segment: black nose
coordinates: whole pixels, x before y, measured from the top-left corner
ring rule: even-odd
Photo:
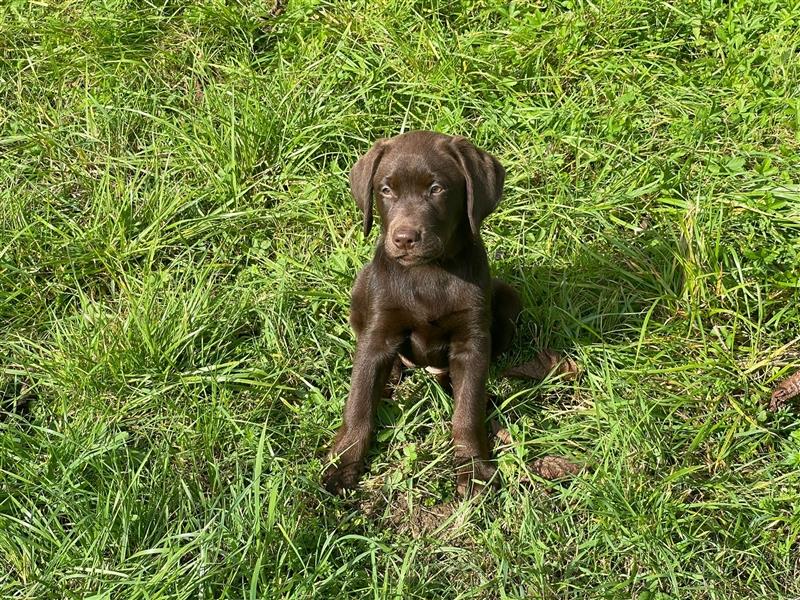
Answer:
[[[400,249],[407,250],[411,249],[420,239],[420,233],[418,230],[407,228],[398,228],[393,234],[392,240],[395,246]]]

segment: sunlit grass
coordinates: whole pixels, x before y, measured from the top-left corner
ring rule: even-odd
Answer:
[[[796,404],[772,415],[764,410],[775,381],[800,368],[800,59],[800,5],[794,2],[388,2],[115,2],[7,2],[0,6],[0,569],[0,592],[5,598],[562,597],[714,598],[800,596],[800,438]],[[581,361],[581,380],[521,384],[493,376],[491,386],[500,406],[494,415],[514,439],[499,452],[503,491],[453,510],[448,398],[426,375],[416,373],[378,413],[380,428],[363,488],[346,500],[330,497],[318,485],[323,453],[338,424],[347,390],[354,339],[347,324],[349,286],[372,251],[346,184],[349,168],[375,139],[419,127],[467,136],[502,160],[508,173],[505,198],[483,230],[495,272],[518,287],[526,303],[517,344],[501,366],[528,359],[543,346],[559,349]],[[589,467],[572,482],[528,484],[524,464],[549,453],[565,455]],[[450,506],[433,527],[423,515]]]

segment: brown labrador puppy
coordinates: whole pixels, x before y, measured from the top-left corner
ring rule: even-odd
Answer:
[[[352,293],[350,322],[358,338],[349,396],[345,405],[343,422],[331,449],[331,463],[323,474],[324,484],[333,494],[357,485],[372,437],[376,405],[391,373],[399,374],[402,366],[425,366],[439,375],[439,381],[451,383],[454,400],[453,428],[458,492],[467,495],[480,488],[472,482],[490,482],[495,474],[489,455],[485,424],[487,375],[490,361],[509,346],[521,306],[517,293],[510,286],[491,278],[486,253],[478,232],[481,223],[501,199],[505,172],[497,160],[465,139],[422,130],[379,141],[355,165],[350,176],[351,190],[364,216],[364,233],[369,234],[373,222],[373,195],[381,218],[381,233],[373,260],[358,274]]]

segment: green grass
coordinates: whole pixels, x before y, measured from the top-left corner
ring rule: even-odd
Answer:
[[[796,598],[800,597],[800,432],[797,403],[773,414],[764,410],[773,384],[800,366],[800,2],[769,0],[500,2],[495,0],[328,2],[109,0],[94,2],[5,0],[0,6],[0,519],[0,596],[19,598]],[[465,135],[500,158],[508,172],[505,200],[483,227],[494,270],[521,290],[525,304],[515,351],[499,367],[527,360],[543,347],[558,348],[581,361],[585,375],[575,383],[490,381],[503,406],[495,415],[514,437],[499,453],[504,489],[477,502],[454,505],[449,434],[450,401],[424,373],[416,373],[379,412],[381,427],[362,488],[348,499],[331,498],[319,486],[323,457],[341,416],[354,344],[347,322],[349,287],[375,242],[361,235],[360,216],[346,186],[348,169],[374,139],[418,127]],[[562,454],[591,466],[573,481],[525,483],[524,464],[547,454]],[[421,514],[457,506],[440,527],[420,526]]]

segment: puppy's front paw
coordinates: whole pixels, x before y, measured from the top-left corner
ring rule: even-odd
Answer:
[[[498,489],[500,485],[500,478],[496,468],[490,461],[476,457],[456,457],[455,461],[456,463],[457,492],[461,497],[470,498],[482,492],[486,489]]]
[[[323,484],[330,494],[342,495],[346,490],[356,488],[364,467],[359,463],[351,463],[342,465],[332,464],[327,467],[323,473],[322,478]]]

